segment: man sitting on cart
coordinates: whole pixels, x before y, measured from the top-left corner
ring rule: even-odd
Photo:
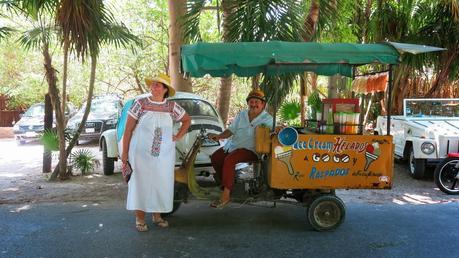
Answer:
[[[254,89],[249,94],[246,99],[249,108],[242,110],[236,117],[228,128],[223,132],[219,134],[208,133],[208,137],[215,141],[231,137],[223,147],[214,152],[211,156],[211,161],[216,173],[215,178],[217,182],[221,183],[223,190],[220,199],[211,203],[211,207],[218,208],[224,208],[230,201],[230,195],[234,185],[235,167],[237,163],[250,162],[258,160],[258,157],[255,151],[255,127],[263,125],[272,128],[273,124],[273,117],[265,111],[266,101],[264,92],[259,89]]]

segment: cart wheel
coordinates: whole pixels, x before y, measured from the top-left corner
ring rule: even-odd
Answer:
[[[171,215],[177,211],[180,207],[183,201],[187,199],[187,186],[183,184],[179,183],[175,183],[174,186],[174,195],[173,210],[170,212],[161,214],[165,217],[167,217]]]
[[[307,212],[308,220],[310,224],[315,230],[320,231],[328,231],[336,229],[344,221],[345,215],[345,208],[344,204],[341,199],[335,196],[331,195],[324,195],[318,197],[314,199],[309,207]]]

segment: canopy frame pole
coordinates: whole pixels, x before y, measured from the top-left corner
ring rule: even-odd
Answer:
[[[389,75],[388,84],[387,109],[387,134],[385,135],[390,135],[391,119],[391,104],[393,81],[393,69],[391,63],[389,66]]]
[[[277,115],[277,108],[278,110],[277,102],[278,92],[277,90],[273,91],[275,92],[273,102],[274,105],[272,106],[274,107],[273,114],[273,124],[272,131],[275,131],[276,126],[277,122],[276,123]],[[279,83],[279,76],[274,76],[274,84],[273,86],[277,89],[280,84]]]

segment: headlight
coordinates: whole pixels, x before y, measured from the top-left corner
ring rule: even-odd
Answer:
[[[435,147],[432,143],[428,142],[423,142],[425,143],[422,143],[421,147],[421,151],[425,154],[431,155],[429,154],[431,154],[435,151]]]

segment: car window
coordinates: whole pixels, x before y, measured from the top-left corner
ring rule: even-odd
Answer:
[[[99,100],[93,100],[91,103],[91,108],[90,112],[93,113],[110,113],[108,114],[118,113],[119,109],[121,108],[119,103],[117,102],[119,101],[110,101],[98,99]],[[84,113],[85,109],[85,104],[79,111],[79,113]]]
[[[45,113],[44,106],[45,105],[34,105],[36,106],[31,106],[24,114],[24,116],[31,117],[43,117]]]
[[[214,108],[208,103],[204,101],[192,99],[174,99],[175,102],[185,109],[186,112],[191,116],[205,116],[212,117],[218,120],[218,116]]]

